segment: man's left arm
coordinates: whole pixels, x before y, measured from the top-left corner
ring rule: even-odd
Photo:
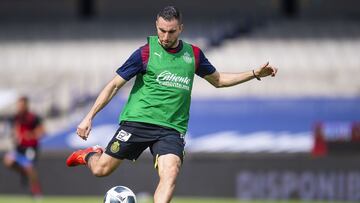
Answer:
[[[42,138],[45,134],[45,129],[44,124],[41,124],[37,126],[34,130],[35,135],[37,139],[38,139]]]
[[[34,128],[31,133],[32,133],[35,139],[39,139],[43,137],[45,134],[45,128],[43,122],[43,120],[38,116],[36,116],[36,118],[34,122]]]
[[[274,67],[267,62],[267,63],[261,66],[257,69],[247,71],[238,73],[225,73],[216,71],[213,73],[205,76],[204,78],[215,87],[218,88],[234,86],[248,81],[257,78],[258,80],[262,80],[259,78],[270,76],[274,77],[275,76],[277,72],[277,68]]]

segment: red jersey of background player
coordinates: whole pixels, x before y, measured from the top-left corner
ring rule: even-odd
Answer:
[[[38,146],[38,142],[39,138],[44,134],[43,130],[40,117],[39,117],[35,114],[29,111],[28,100],[26,97],[21,97],[17,103],[17,111],[13,119],[13,128],[15,136],[17,147],[24,148],[32,147],[36,148]]]
[[[15,115],[14,120],[14,132],[16,137],[17,145],[23,147],[37,147],[39,138],[38,133],[36,132],[38,127],[40,127],[41,123],[41,119],[36,115],[32,112],[26,111],[27,112],[22,112]]]

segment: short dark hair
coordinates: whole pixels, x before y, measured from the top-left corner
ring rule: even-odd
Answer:
[[[27,96],[23,95],[19,97],[18,100],[19,101],[21,101],[25,103],[28,103],[29,99]]]
[[[183,23],[182,22],[182,15],[179,9],[174,6],[167,6],[160,11],[159,11],[157,15],[157,20],[160,16],[161,17],[167,21],[170,21],[174,19],[178,20],[179,24]]]

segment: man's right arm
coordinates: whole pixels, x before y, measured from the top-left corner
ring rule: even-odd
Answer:
[[[91,129],[91,126],[92,120],[99,111],[108,104],[108,103],[113,97],[117,92],[127,81],[117,74],[105,87],[100,93],[90,111],[89,112],[78,126],[77,129],[77,133],[81,138],[85,140],[87,139]]]
[[[140,73],[144,73],[146,71],[145,69],[148,58],[148,49],[149,51],[148,43],[135,51],[122,66],[118,68],[116,72],[117,74],[112,81],[109,82],[99,95],[90,111],[79,125],[77,129],[77,133],[82,139],[86,140],[90,133],[92,120],[95,116],[112,98],[123,85],[128,81],[135,76]]]

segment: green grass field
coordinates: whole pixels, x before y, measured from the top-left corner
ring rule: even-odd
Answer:
[[[27,196],[18,196],[0,195],[0,203],[102,203],[103,199],[102,197],[92,197],[88,196],[84,197],[78,196],[80,197],[69,197],[47,196],[41,199],[35,200]],[[211,198],[213,199],[203,198],[175,198],[171,203],[306,203],[301,201],[239,201],[232,199],[217,199]],[[151,203],[151,200],[141,200],[137,203]],[[326,203],[319,201],[313,201],[311,202],[305,202],[308,203]],[[340,202],[331,202],[334,203],[342,203]]]

